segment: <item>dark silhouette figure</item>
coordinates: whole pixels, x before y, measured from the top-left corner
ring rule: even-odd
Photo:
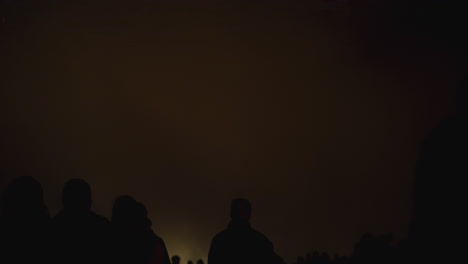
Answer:
[[[463,259],[467,244],[466,240],[467,236],[466,226],[467,220],[466,207],[467,193],[465,180],[468,175],[468,128],[467,124],[468,116],[468,79],[465,79],[458,89],[457,94],[457,106],[456,113],[436,127],[425,141],[422,150],[417,166],[414,194],[414,212],[410,238],[414,255],[418,262],[450,263]]]
[[[43,191],[40,183],[31,177],[21,177],[12,181],[7,187],[2,198],[2,209],[0,221],[0,263],[41,263],[48,260],[48,251],[49,246],[48,235],[50,224],[50,220],[48,211],[43,200]]]
[[[214,237],[211,244],[208,260],[208,264],[218,264],[243,263],[247,264],[252,263],[282,263],[281,259],[275,254],[272,243],[262,234],[251,227],[249,222],[251,215],[251,205],[249,201],[245,199],[234,199],[231,204],[231,221],[226,229]]]
[[[193,264],[193,261],[190,260],[186,263],[189,264]]]
[[[388,264],[392,263],[392,250],[390,244],[392,239],[391,235],[374,236],[370,234],[365,234],[357,244],[355,245],[353,253],[351,257],[351,264],[371,264],[375,263],[384,264]]]
[[[138,202],[130,196],[122,196],[116,199],[113,207],[111,223],[112,229],[112,252],[114,252],[114,263],[131,264],[170,264],[169,256],[164,241],[151,230],[152,223],[147,216],[147,211],[143,204]]]
[[[204,264],[203,260],[201,259],[200,258],[197,262],[197,264]]]
[[[172,260],[172,264],[180,264],[180,257],[176,255],[174,255],[171,260]]]
[[[92,196],[91,189],[88,183],[81,179],[71,179],[65,185],[63,189],[62,196],[63,208],[53,219],[54,242],[58,257],[54,260],[58,263],[101,263],[105,260],[107,252],[106,246],[108,243],[109,228],[107,219],[98,215],[91,210],[92,200]]]

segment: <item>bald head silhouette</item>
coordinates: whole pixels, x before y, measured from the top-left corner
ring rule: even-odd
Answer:
[[[62,195],[62,199],[63,205],[65,210],[76,211],[87,211],[91,209],[92,201],[92,194],[90,186],[87,182],[81,179],[70,179],[65,185],[63,189]]]
[[[251,214],[251,209],[252,209],[250,201],[246,199],[242,198],[238,198],[231,201],[231,211],[230,216],[231,214],[231,219],[235,221],[247,222],[250,220]]]
[[[15,179],[8,185],[5,191],[3,199],[3,215],[10,217],[20,217],[28,215],[30,216],[40,214],[44,214],[47,210],[43,198],[43,192],[41,184],[37,180],[32,177],[28,176],[24,176]]]

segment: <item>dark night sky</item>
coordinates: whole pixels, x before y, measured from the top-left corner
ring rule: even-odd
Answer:
[[[165,239],[170,254],[180,254],[184,263],[189,259],[206,258],[211,237],[227,225],[230,199],[242,196],[253,202],[253,225],[271,239],[278,253],[288,261],[315,249],[348,254],[363,232],[394,233],[397,240],[405,237],[411,217],[411,192],[415,164],[421,142],[433,126],[453,111],[453,93],[462,71],[456,17],[446,14],[457,9],[435,7],[435,1],[330,1],[282,1],[261,1],[212,1],[202,4],[195,1],[133,1],[126,2],[100,1],[98,5],[88,1],[44,4],[2,0],[0,59],[0,189],[12,178],[21,175],[33,175],[42,182],[51,214],[59,210],[61,186],[71,177],[81,177],[93,184],[95,212],[109,216],[113,199],[119,194],[130,194],[147,205],[156,232]],[[437,23],[431,18],[444,11]]]

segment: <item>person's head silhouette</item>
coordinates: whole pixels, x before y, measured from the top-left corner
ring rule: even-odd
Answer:
[[[91,209],[92,199],[92,195],[90,185],[85,181],[81,179],[70,179],[65,185],[63,189],[62,196],[62,200],[64,209],[72,211],[87,211]]]
[[[251,204],[247,199],[240,198],[232,200],[231,205],[231,219],[235,221],[246,222],[250,221],[251,213]]]
[[[204,264],[203,260],[201,259],[200,258],[197,262],[197,264]]]
[[[175,255],[171,258],[172,264],[180,264],[180,257],[176,255]]]
[[[133,197],[126,195],[117,198],[114,203],[112,211],[112,217],[111,222],[127,229],[140,230],[147,230],[151,228],[152,222],[147,216],[147,211],[144,205],[133,198]]]
[[[7,217],[17,219],[42,217],[48,215],[46,207],[43,198],[43,191],[40,183],[32,177],[28,176],[15,178],[12,182],[11,181],[4,192],[2,214]]]

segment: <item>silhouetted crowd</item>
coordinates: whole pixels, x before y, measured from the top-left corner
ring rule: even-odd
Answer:
[[[179,256],[178,255],[174,255],[171,259],[172,260],[172,264],[179,264],[182,262],[180,262],[181,260]],[[203,260],[201,259],[200,259],[195,263],[198,264],[204,264]],[[190,260],[186,263],[189,264],[194,264],[193,261]]]
[[[144,205],[128,195],[120,196],[115,200],[110,221],[92,211],[92,193],[89,184],[81,179],[71,179],[65,184],[62,194],[63,209],[54,217],[50,217],[43,198],[43,191],[40,183],[32,177],[21,177],[12,181],[3,192],[0,222],[0,263],[77,263],[166,264],[171,263],[164,241],[151,230],[152,223],[147,214],[147,210]],[[251,204],[247,199],[234,199],[231,205],[231,221],[226,230],[216,235],[212,242],[208,260],[209,264],[228,263],[263,263],[280,264],[284,262],[275,254],[272,243],[263,235],[250,226]],[[180,257],[172,257],[173,263],[180,263]],[[196,264],[204,264],[201,259]]]
[[[153,232],[145,206],[130,196],[120,196],[115,200],[110,221],[91,210],[92,200],[91,188],[88,183],[81,179],[71,179],[65,184],[62,194],[63,209],[55,216],[51,218],[43,198],[43,191],[39,182],[32,177],[21,177],[10,182],[3,194],[1,201],[0,230],[0,263],[72,263],[170,264],[169,255],[163,240]],[[416,167],[416,179],[414,191],[414,211],[408,239],[395,245],[391,245],[391,235],[375,236],[366,233],[356,245],[350,257],[330,256],[326,253],[314,253],[298,258],[296,264],[359,264],[434,263],[455,263],[463,260],[467,245],[467,216],[466,207],[467,195],[465,179],[468,174],[468,109],[465,103],[468,96],[465,83],[458,92],[457,112],[433,130],[423,145],[421,155]],[[285,262],[275,253],[272,243],[264,236],[250,226],[251,206],[250,201],[243,199],[234,199],[231,204],[231,220],[227,228],[213,238],[208,257],[208,264],[259,264],[280,264]],[[173,264],[180,264],[180,258],[172,257]]]
[[[21,177],[12,181],[7,187],[2,198],[2,212],[0,220],[0,263],[153,263],[170,264],[169,256],[164,243],[151,229],[152,222],[148,219],[145,206],[129,196],[122,196],[117,198],[113,206],[111,222],[91,210],[92,197],[90,185],[81,179],[71,179],[64,185],[62,197],[63,208],[55,217],[50,217],[43,200],[43,194],[41,184],[32,177]]]
[[[326,252],[318,253],[320,252],[315,252],[312,254],[307,254],[305,257],[301,256],[297,258],[296,264],[354,264],[352,263],[361,264],[386,264],[409,263],[413,263],[414,257],[408,247],[408,241],[406,240],[401,241],[396,245],[392,245],[392,236],[389,234],[379,236],[375,236],[370,234],[364,234],[360,240],[355,245],[351,256],[345,256],[335,255],[332,257]]]

